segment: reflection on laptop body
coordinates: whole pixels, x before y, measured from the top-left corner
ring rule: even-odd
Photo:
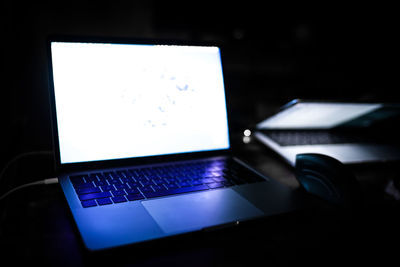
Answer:
[[[50,91],[57,169],[60,173],[59,178],[64,193],[86,247],[91,250],[96,250],[125,245],[239,222],[262,216],[284,212],[292,209],[292,194],[289,189],[259,174],[230,154],[227,114],[220,51],[217,46],[206,46],[134,42],[97,39],[49,38]]]
[[[286,105],[275,115],[257,124],[255,137],[262,142],[280,154],[289,164],[294,165],[296,155],[302,153],[319,153],[331,156],[345,163],[351,164],[369,162],[387,161],[400,159],[400,152],[394,126],[399,119],[400,111],[400,106],[375,103],[348,103],[326,102],[311,102],[295,100]]]

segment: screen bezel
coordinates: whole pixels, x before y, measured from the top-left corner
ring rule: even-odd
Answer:
[[[47,39],[47,48],[49,92],[52,130],[55,161],[55,167],[57,172],[67,172],[91,169],[107,168],[132,165],[139,165],[149,163],[173,160],[183,160],[204,157],[209,157],[224,154],[229,154],[232,144],[229,121],[228,99],[225,80],[223,79],[225,91],[225,102],[227,114],[228,148],[210,150],[206,151],[185,152],[185,153],[159,155],[153,156],[145,156],[129,158],[90,161],[71,163],[61,163],[60,147],[59,140],[57,119],[53,76],[51,42],[97,43],[128,44],[151,45],[168,45],[191,46],[213,46],[219,48],[222,65],[223,61],[221,45],[210,42],[196,42],[184,40],[137,39],[123,38],[95,37],[91,37],[51,35]]]

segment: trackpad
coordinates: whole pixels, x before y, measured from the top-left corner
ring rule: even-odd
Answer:
[[[142,202],[142,204],[156,221],[165,233],[175,233],[201,229],[222,224],[248,219],[263,215],[263,212],[257,208],[247,200],[231,189],[225,189],[221,190],[211,190],[179,196],[156,199]]]

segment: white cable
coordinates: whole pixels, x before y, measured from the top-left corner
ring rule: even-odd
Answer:
[[[49,178],[44,180],[44,184],[46,185],[59,183],[58,182],[58,178],[56,177],[54,178]]]
[[[19,186],[13,189],[12,189],[1,196],[0,197],[0,201],[7,197],[9,195],[16,191],[20,190],[20,189],[36,185],[45,185],[58,183],[58,178],[49,178],[47,179],[46,179],[38,181],[25,184]]]

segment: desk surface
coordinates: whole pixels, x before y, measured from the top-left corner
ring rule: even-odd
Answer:
[[[311,206],[300,211],[246,223],[237,227],[209,232],[202,232],[170,238],[103,252],[90,253],[84,249],[60,188],[56,185],[31,187],[16,193],[7,199],[1,206],[0,248],[3,261],[12,264],[24,262],[52,265],[70,265],[77,266],[113,264],[118,266],[123,265],[138,265],[153,266],[157,265],[192,266],[228,265],[238,266],[259,264],[277,266],[305,263],[316,265],[351,263],[380,263],[397,261],[397,245],[400,235],[398,214],[400,210],[398,202],[385,198],[383,187],[389,176],[393,174],[394,166],[390,165],[356,167],[354,171],[362,184],[368,200],[364,209],[352,215],[334,208],[316,199],[311,199]],[[291,168],[270,151],[252,139],[249,143],[243,143],[238,150],[240,156],[266,175],[283,183],[295,190],[300,190]],[[242,136],[238,136],[239,143]]]

